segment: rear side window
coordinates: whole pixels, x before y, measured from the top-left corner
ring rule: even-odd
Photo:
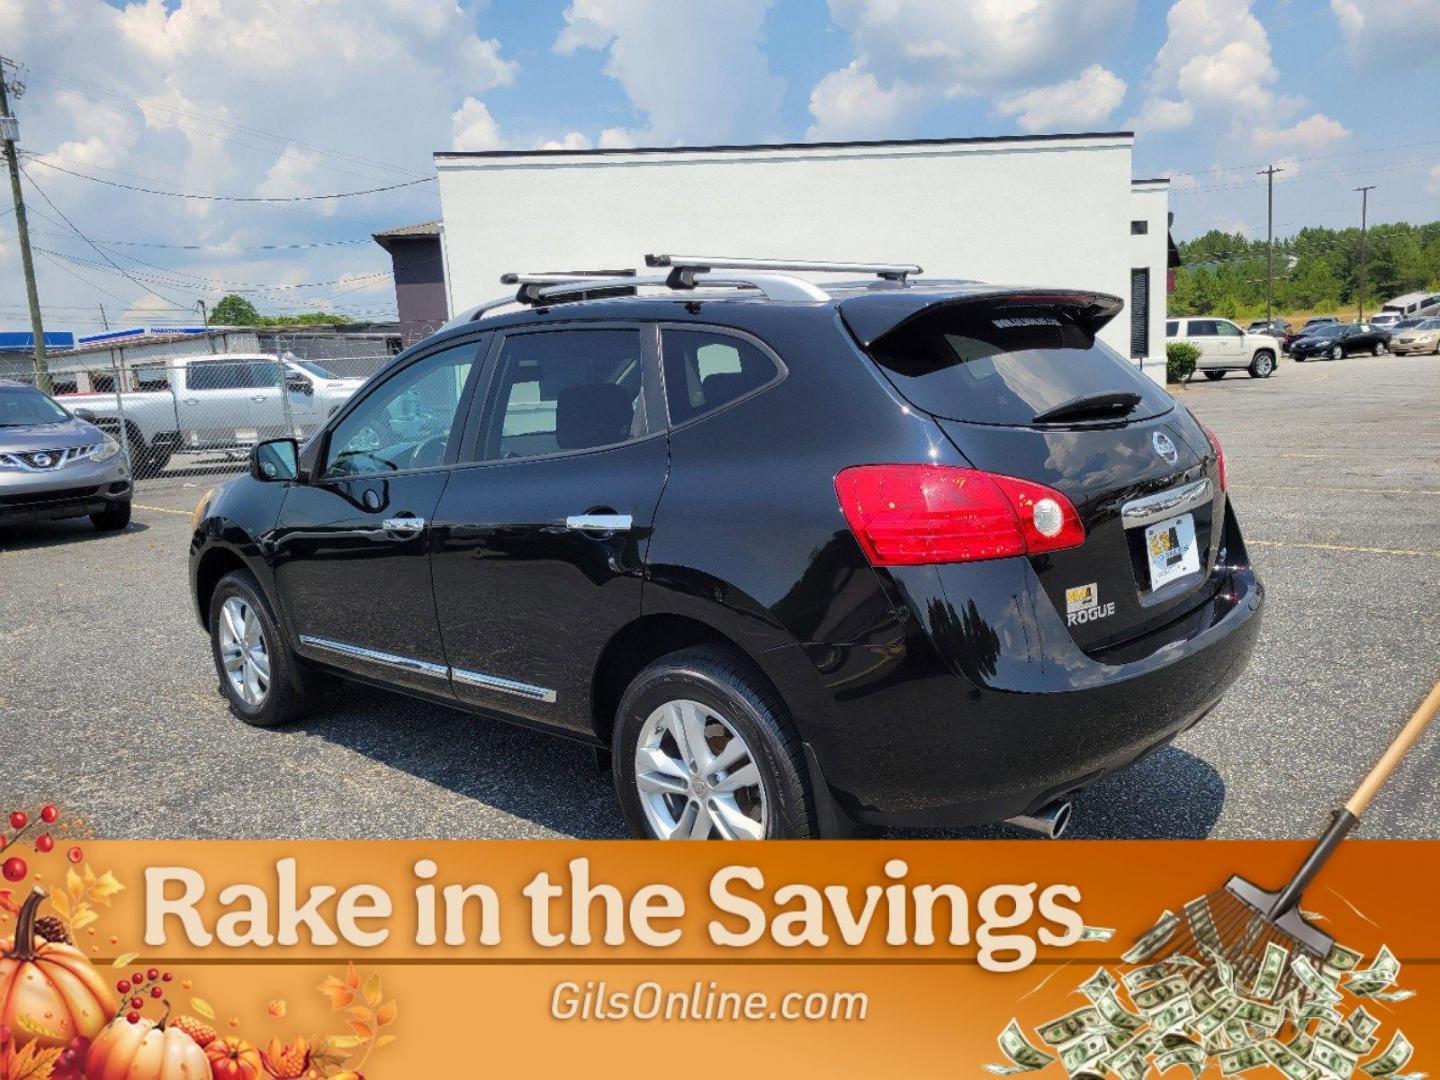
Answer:
[[[1172,320],[1166,322],[1166,337],[1176,337],[1178,334],[1178,321]]]
[[[1170,396],[1132,364],[1079,325],[1063,310],[1009,306],[1002,308],[971,304],[943,308],[904,324],[875,343],[870,351],[899,391],[914,405],[935,415],[967,422],[1027,426],[1040,414],[1077,399],[1105,393],[1124,392],[1139,394],[1141,401],[1126,419],[1133,420],[1164,413],[1172,407]]]
[[[680,424],[714,410],[773,381],[780,373],[775,361],[760,348],[743,339],[715,332],[665,329],[662,333],[666,389],[671,423]]]
[[[1216,323],[1211,320],[1190,320],[1188,327],[1188,336],[1192,337],[1203,336],[1217,336]]]

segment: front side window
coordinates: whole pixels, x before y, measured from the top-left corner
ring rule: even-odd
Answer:
[[[1235,337],[1241,336],[1242,332],[1239,327],[1232,323],[1225,321],[1219,321],[1214,324],[1217,328],[1218,332],[1220,336]]]
[[[498,358],[480,449],[481,460],[515,459],[612,446],[647,433],[642,397],[643,371],[640,333],[630,328],[550,331],[507,336]]]
[[[774,380],[780,371],[775,361],[757,346],[740,338],[711,331],[666,329],[662,333],[666,389],[671,422],[680,424],[714,410]]]
[[[472,342],[430,355],[404,368],[367,395],[333,430],[328,443],[322,477],[338,477],[430,467],[443,464],[453,436],[457,439],[461,408],[478,347]]]

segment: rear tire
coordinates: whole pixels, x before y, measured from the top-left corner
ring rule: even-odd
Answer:
[[[131,520],[132,510],[131,501],[127,499],[105,511],[90,515],[90,520],[94,528],[100,531],[119,531],[127,527]]]
[[[657,659],[639,673],[621,697],[612,739],[612,773],[619,801],[632,834],[644,838],[800,839],[813,835],[811,801],[808,796],[802,744],[781,701],[752,664],[728,648],[706,645],[682,650]],[[701,733],[699,755],[692,755],[693,733]],[[641,769],[637,754],[655,767]],[[743,787],[726,787],[743,779]]]
[[[224,575],[212,594],[208,615],[213,658],[222,693],[235,717],[255,727],[272,727],[301,718],[318,707],[322,694],[322,676],[304,667],[286,645],[257,580],[246,570],[236,570]],[[265,662],[254,667],[254,673],[265,672],[252,683],[258,694],[249,698],[232,678],[233,672],[227,665],[237,659]],[[238,650],[227,641],[222,625],[227,616],[236,621],[254,619],[253,637],[236,626],[227,640],[240,644]],[[252,672],[242,670],[242,684]]]
[[[1260,350],[1255,354],[1249,367],[1249,375],[1254,378],[1268,378],[1275,370],[1275,358],[1273,353],[1267,350]]]
[[[1207,379],[1214,381],[1221,379],[1225,376],[1226,372],[1225,370],[1205,370],[1203,373]]]
[[[1378,357],[1384,354],[1387,350],[1384,342],[1376,342],[1372,350],[1372,355]]]

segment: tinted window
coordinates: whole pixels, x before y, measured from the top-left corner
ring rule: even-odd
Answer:
[[[428,356],[408,366],[375,388],[332,431],[326,453],[324,476],[342,476],[428,467],[442,464],[459,421],[465,390],[478,346],[472,342]]]
[[[714,410],[772,381],[780,373],[776,363],[763,350],[742,339],[713,332],[664,329],[662,335],[668,407],[672,423],[679,424]]]
[[[1228,336],[1230,337],[1241,336],[1242,332],[1238,327],[1231,323],[1224,321],[1219,321],[1212,324],[1216,329],[1219,336]]]
[[[1317,338],[1326,338],[1338,336],[1342,333],[1342,328],[1335,324],[1325,324],[1313,330],[1309,336]]]
[[[919,408],[943,417],[981,423],[1028,425],[1037,415],[1078,398],[1109,392],[1134,392],[1142,399],[1129,419],[1161,414],[1172,408],[1172,400],[1154,381],[1074,322],[1067,313],[1051,308],[1006,307],[1002,310],[979,305],[960,305],[940,309],[902,325],[872,346],[872,353],[901,393]]]
[[[1178,333],[1178,321],[1172,321],[1174,320],[1166,322],[1166,337],[1175,337]]]
[[[1194,337],[1199,336],[1217,336],[1216,323],[1211,320],[1190,320],[1189,325],[1188,336]]]
[[[1132,235],[1148,235],[1148,221],[1141,219],[1131,221],[1131,231]]]
[[[484,428],[480,457],[487,459],[519,458],[612,445],[646,433],[642,396],[643,367],[639,332],[616,329],[560,331],[507,336],[500,354]]]
[[[264,361],[208,361],[190,365],[187,374],[187,387],[192,390],[214,390],[247,389],[275,387],[279,385],[279,363]]]
[[[41,392],[27,387],[0,387],[0,427],[23,426],[64,422],[70,417],[62,408]]]

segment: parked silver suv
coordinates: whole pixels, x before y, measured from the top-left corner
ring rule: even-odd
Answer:
[[[118,443],[91,423],[83,410],[74,415],[37,389],[14,381],[0,380],[0,526],[87,516],[98,530],[119,530],[130,522],[132,489],[128,465]]]

